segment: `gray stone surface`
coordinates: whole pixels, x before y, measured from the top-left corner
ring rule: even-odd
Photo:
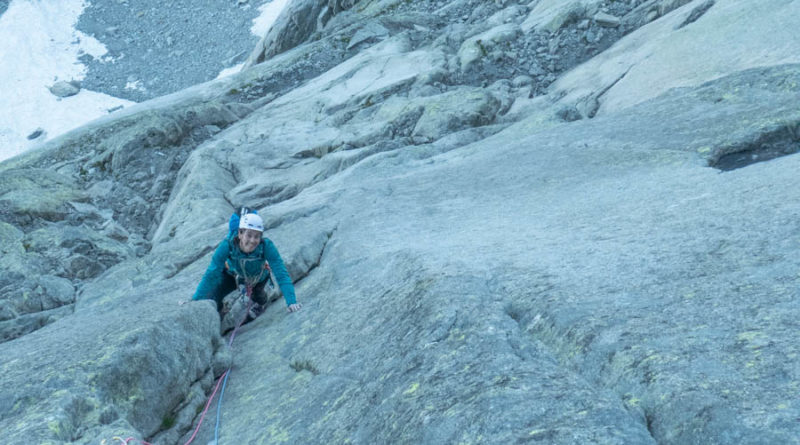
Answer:
[[[627,38],[586,64],[584,69],[575,70],[559,79],[552,87],[564,101],[582,104],[588,114],[616,111],[664,93],[671,88],[698,85],[719,77],[719,73],[786,63],[800,63],[800,35],[792,31],[800,25],[800,5],[795,2],[767,2],[744,5],[736,1],[717,1],[689,26],[682,26],[697,8],[705,8],[709,3],[695,1],[684,5],[658,20],[634,32]],[[759,30],[771,29],[765,36]]]
[[[768,23],[795,7],[796,2],[720,0],[689,21],[706,1],[675,7],[626,37],[597,59],[575,66],[541,97],[533,93],[554,70],[517,83],[504,57],[478,62],[468,74],[462,71],[458,53],[464,42],[499,25],[488,18],[525,16],[500,2],[318,2],[331,13],[322,26],[315,14],[312,35],[237,75],[131,107],[50,142],[41,149],[0,164],[0,325],[3,384],[0,388],[0,426],[5,443],[94,444],[132,437],[160,444],[184,444],[193,433],[216,378],[232,365],[221,413],[220,443],[575,444],[798,444],[800,361],[796,339],[800,288],[799,123],[800,63],[768,33],[751,33],[747,46],[723,48],[741,62],[768,55],[763,63],[733,63],[675,72],[669,90],[638,89],[640,82],[663,79],[647,67],[658,57],[700,64],[698,46],[674,40],[713,35],[722,19],[732,28]],[[239,331],[231,349],[225,345],[240,306],[221,321],[208,301],[178,305],[192,294],[226,228],[231,209],[244,204],[257,206],[295,281],[302,312],[289,314],[280,299]],[[596,28],[575,21],[548,37],[533,30],[514,34],[507,52],[530,48],[550,56],[569,53],[573,37]],[[390,35],[347,49],[348,41],[369,21],[380,22]],[[613,62],[629,59],[632,82],[606,83]],[[198,429],[196,443],[209,443],[214,436],[213,410]],[[620,18],[628,13],[614,3],[603,6]],[[409,17],[428,17],[423,30],[409,23]],[[629,94],[625,103],[604,100]]]

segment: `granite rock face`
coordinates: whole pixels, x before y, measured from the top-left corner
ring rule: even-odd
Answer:
[[[567,444],[798,444],[800,364],[796,336],[800,314],[800,175],[800,68],[797,1],[573,2],[557,28],[530,26],[536,16],[561,17],[558,2],[386,1],[297,1],[281,21],[306,30],[284,46],[261,45],[263,60],[241,73],[128,108],[50,142],[40,150],[0,163],[0,357],[0,426],[6,443],[97,444],[129,437],[166,444],[199,443],[214,440],[213,411],[197,426],[216,379],[231,366],[221,412],[220,443]],[[289,314],[280,298],[226,344],[240,306],[221,321],[210,302],[177,303],[191,296],[227,226],[227,217],[239,205],[257,206],[296,283],[301,312]],[[621,18],[592,51],[576,46],[599,13]]]

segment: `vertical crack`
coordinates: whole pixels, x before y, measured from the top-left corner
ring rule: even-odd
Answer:
[[[700,5],[694,8],[692,11],[682,23],[674,29],[680,29],[696,21],[708,11],[715,4],[715,0],[708,0]]]
[[[320,265],[326,249],[328,244],[332,238],[333,235],[336,230],[336,226],[330,231],[324,233],[324,239],[322,242],[318,252],[315,256],[313,260],[305,267],[301,268],[294,281],[296,283],[302,280],[308,276],[315,269]],[[302,250],[301,253],[302,256]]]
[[[596,333],[589,329],[571,328],[566,331],[559,330],[556,324],[548,314],[540,312],[531,317],[525,310],[508,305],[505,309],[506,314],[518,324],[520,332],[528,334],[533,341],[539,342],[550,351],[562,366],[569,369],[598,390],[607,392],[617,398],[628,413],[633,421],[641,424],[655,443],[660,443],[654,432],[654,427],[656,416],[650,409],[633,402],[638,396],[629,393],[623,394],[612,386],[603,383],[599,377],[604,369],[599,369],[594,373],[581,368],[579,364],[581,356],[585,354],[590,345],[596,337]],[[514,352],[523,359],[520,352],[515,346]],[[609,356],[609,362],[613,356],[613,350]],[[580,351],[576,358],[575,351]]]
[[[587,118],[593,118],[596,114],[599,109],[600,105],[601,98],[611,89],[626,76],[633,67],[633,65],[631,65],[615,80],[610,84],[601,90],[597,95],[592,98],[588,99],[589,103],[587,103],[586,114]]]

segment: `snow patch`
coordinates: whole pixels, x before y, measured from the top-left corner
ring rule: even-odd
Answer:
[[[217,79],[223,78],[237,73],[241,71],[242,67],[244,66],[244,62],[225,69],[221,71],[217,77]]]
[[[135,90],[146,91],[146,89],[143,85],[141,80],[138,80],[134,81],[128,81],[125,86],[124,88],[130,90]]]
[[[96,92],[83,90],[77,95],[62,99],[51,94],[48,88],[57,81],[81,81],[85,76],[86,68],[77,58],[85,53],[99,59],[108,51],[99,41],[74,29],[78,18],[88,4],[85,0],[12,0],[7,10],[0,18],[0,77],[4,84],[0,92],[0,161],[24,152],[48,139],[64,133],[108,113],[109,109],[134,103]],[[26,138],[40,128],[44,130],[42,136],[30,141]]]
[[[261,37],[265,35],[270,29],[289,1],[290,0],[274,0],[259,7],[261,14],[257,19],[256,17],[250,31],[255,35]]]
[[[262,38],[269,31],[280,14],[290,0],[274,0],[259,7],[260,15],[254,20],[251,29],[252,34]],[[216,79],[223,78],[240,72],[245,63],[241,63],[225,69],[220,72]]]

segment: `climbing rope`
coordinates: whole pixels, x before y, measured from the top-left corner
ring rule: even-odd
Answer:
[[[252,293],[255,284],[259,282],[265,269],[269,273],[268,266],[263,266],[256,269],[256,273],[251,275],[250,271],[246,265],[254,260],[243,259],[239,261],[240,269],[244,275],[244,284],[240,286],[240,292],[243,298],[246,298],[247,302],[245,310],[231,334],[228,344],[230,348],[239,329],[247,317],[252,305]],[[189,445],[194,439],[203,421],[209,406],[215,395],[222,381],[222,389],[218,400],[214,439],[214,444],[218,444],[220,425],[222,401],[224,396],[225,387],[232,368],[232,364],[219,378],[215,389],[208,401],[198,424],[191,438],[183,445]]]
[[[184,445],[188,445],[192,443],[196,437],[212,402],[217,392],[220,388],[220,384],[222,384],[222,389],[218,400],[216,422],[215,429],[214,444],[218,444],[219,431],[220,427],[221,407],[226,384],[232,368],[232,362],[227,370],[219,377],[213,391],[206,404],[195,429],[192,435]],[[248,284],[242,288],[242,296],[247,297],[247,305],[242,316],[240,318],[231,334],[228,344],[231,347],[237,332],[246,319],[252,304],[252,297],[253,285]],[[138,442],[142,445],[153,445],[151,443],[131,437],[124,439],[116,435],[113,440],[122,442],[123,445],[128,445],[132,441]]]
[[[228,370],[218,379],[214,390],[208,400],[203,411],[198,424],[194,431],[192,435],[189,439],[184,445],[190,444],[195,438],[201,426],[210,405],[219,388],[223,378],[228,374]]]
[[[232,365],[227,370],[220,378],[224,377],[222,388],[218,401],[214,444],[218,444],[222,401],[224,396],[225,389]],[[252,297],[253,285],[246,285],[245,295],[247,299],[247,305],[243,314],[231,335],[228,345],[230,347],[240,326],[243,324],[249,313],[252,303]]]
[[[229,368],[219,377],[214,391],[210,397],[207,403],[196,428],[192,436],[184,445],[189,445],[194,439],[202,423],[210,405],[220,386],[220,382],[222,382],[222,390],[219,397],[217,407],[217,412],[215,429],[214,444],[218,444],[219,431],[220,427],[221,408],[225,387],[232,368],[232,362]],[[243,293],[247,298],[247,305],[243,314],[234,329],[227,345],[231,347],[237,332],[246,319],[252,304],[252,285],[247,285]]]

